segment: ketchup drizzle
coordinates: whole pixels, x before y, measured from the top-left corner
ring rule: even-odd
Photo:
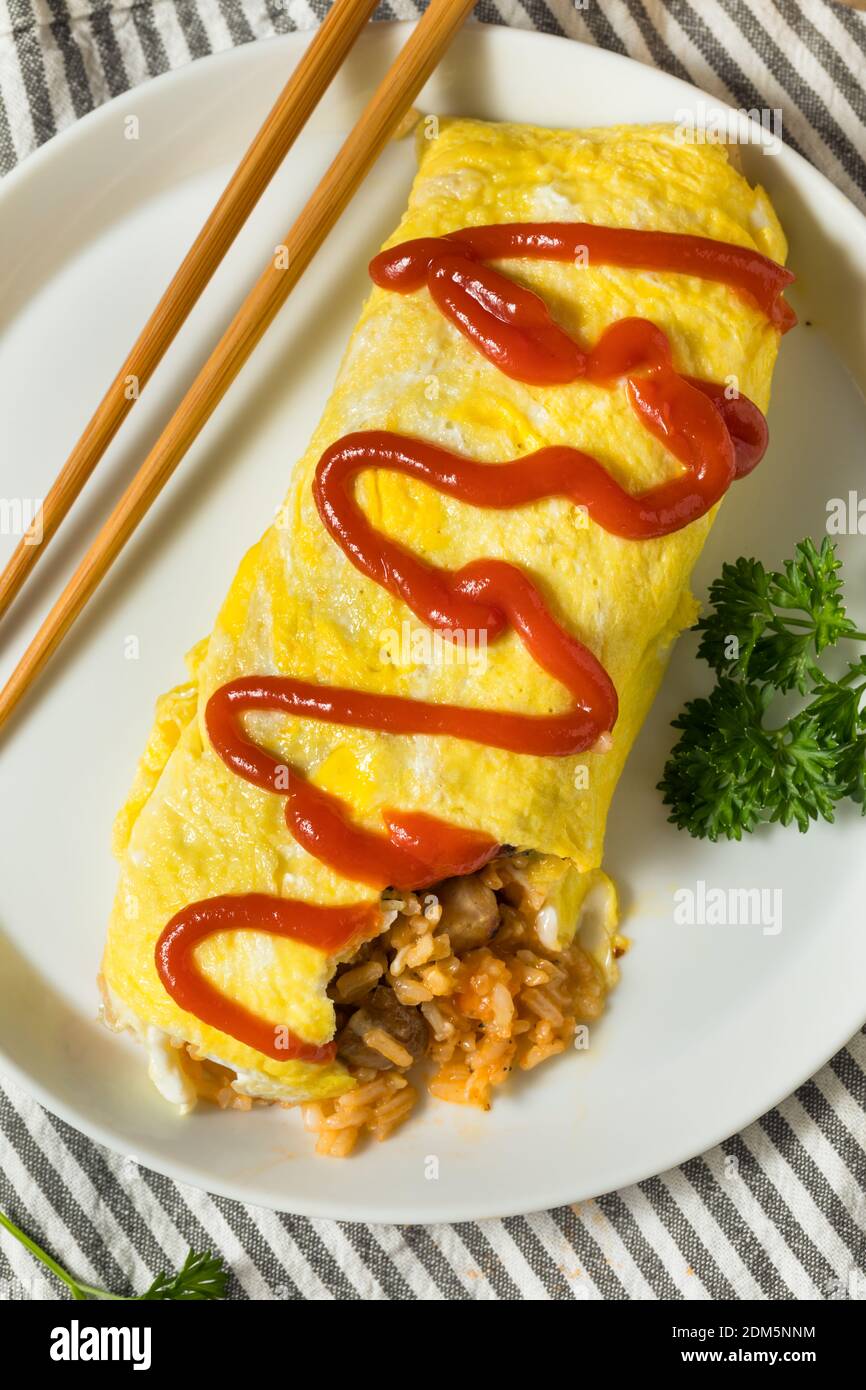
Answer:
[[[628,494],[595,458],[567,446],[552,447],[500,464],[480,464],[428,443],[381,430],[344,435],[325,451],[316,470],[313,493],[322,522],[353,565],[444,635],[474,630],[492,641],[512,627],[536,662],[569,690],[573,704],[562,714],[539,716],[437,704],[272,676],[247,676],[221,686],[209,699],[204,717],[213,748],[232,770],[264,791],[285,795],[287,828],[299,844],[342,876],[378,888],[414,889],[482,867],[500,848],[490,837],[419,812],[382,811],[385,835],[355,824],[345,803],[278,761],[244,732],[239,719],[248,712],[272,711],[400,735],[445,735],[534,756],[567,756],[592,748],[615,725],[617,692],[597,658],[554,619],[540,590],[521,568],[500,560],[476,560],[456,571],[433,567],[372,527],[353,499],[356,474],[371,467],[399,472],[471,505],[503,510],[554,496],[569,498],[610,533],[632,541],[664,536],[697,520],[718,502],[733,480],[753,470],[767,448],[766,420],[756,406],[742,395],[729,399],[723,386],[678,374],[665,333],[649,321],[632,317],[611,324],[587,353],[554,321],[542,299],[483,262],[511,258],[572,261],[692,275],[726,284],[784,334],[797,320],[781,295],[794,275],[757,252],[705,238],[571,223],[515,223],[468,229],[402,243],[375,256],[369,270],[376,284],[404,294],[426,287],[441,312],[482,355],[513,379],[541,387],[583,380],[611,389],[623,381],[629,405],[642,424],[684,467],[674,479],[636,495]],[[156,947],[156,968],[175,1002],[209,1024],[277,1060],[331,1061],[336,1044],[315,1046],[255,1016],[207,983],[195,964],[194,948],[215,931],[250,929],[299,940],[335,955],[378,932],[381,916],[376,903],[329,907],[259,894],[211,898],[184,908],[168,923]]]

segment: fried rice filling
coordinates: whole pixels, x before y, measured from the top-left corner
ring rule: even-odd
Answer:
[[[409,1116],[420,1095],[414,1082],[423,1070],[430,1095],[454,1103],[489,1109],[493,1089],[504,1082],[513,1068],[529,1070],[569,1047],[579,1025],[597,1020],[603,1010],[607,984],[594,961],[576,941],[562,952],[544,948],[535,925],[545,897],[526,878],[527,855],[502,855],[474,875],[447,880],[419,894],[385,894],[382,908],[395,915],[388,929],[337,970],[329,990],[336,1011],[338,1056],[358,1083],[355,1089],[335,1100],[303,1105],[304,1124],[317,1135],[317,1152],[338,1157],[348,1156],[365,1134],[383,1140]]]

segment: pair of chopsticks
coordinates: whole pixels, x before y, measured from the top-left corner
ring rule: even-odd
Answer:
[[[429,6],[284,240],[285,253],[271,262],[256,283],[100,531],[0,693],[1,728],[50,659],[228,389],[438,63],[475,0],[430,0]],[[44,500],[28,536],[22,538],[0,579],[0,617],[4,614],[112,440],[137,395],[128,391],[130,377],[137,378],[140,393],[346,56],[374,8],[376,0],[337,0],[254,140]],[[41,543],[33,542],[41,525]]]

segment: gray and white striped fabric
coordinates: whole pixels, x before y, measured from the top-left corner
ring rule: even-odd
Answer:
[[[189,1245],[219,1249],[233,1269],[231,1295],[259,1299],[841,1299],[866,1297],[866,1029],[795,1095],[738,1136],[683,1167],[585,1204],[520,1218],[427,1228],[398,1228],[318,1221],[266,1212],[185,1188],[96,1146],[10,1085],[0,1091],[0,1205],[87,1282],[143,1289],[158,1270],[180,1264]],[[580,10],[568,0],[480,0],[477,19],[567,35],[663,68],[737,107],[783,108],[786,138],[860,206],[866,209],[866,15],[826,0],[595,0]],[[6,172],[40,144],[100,103],[149,77],[214,51],[317,23],[328,6],[317,0],[0,0],[0,171]],[[57,1287],[42,1280],[29,1256],[0,1232],[0,1298],[56,1297]],[[419,9],[411,0],[391,0],[376,11],[379,18],[415,18]]]

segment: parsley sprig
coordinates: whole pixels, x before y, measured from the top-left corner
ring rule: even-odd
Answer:
[[[866,654],[858,655],[838,681],[828,677],[820,662],[821,655],[844,639],[866,643],[866,635],[848,618],[843,601],[839,559],[829,538],[818,548],[806,538],[780,572],[767,571],[758,560],[742,558],[725,566],[709,592],[712,611],[696,625],[702,636],[698,652],[717,673],[717,684],[708,697],[689,702],[672,726],[682,731],[658,786],[671,810],[670,821],[699,838],[738,840],[762,822],[796,823],[801,832],[819,818],[833,822],[836,803],[851,797],[866,815],[866,711],[862,708],[866,681]],[[807,700],[802,709],[774,728],[767,714],[776,695],[795,691]]]
[[[5,1215],[0,1210],[0,1225],[14,1237],[40,1262],[70,1289],[73,1299],[80,1301],[91,1299],[106,1301],[207,1301],[225,1298],[228,1275],[221,1258],[208,1252],[196,1253],[190,1250],[180,1271],[172,1276],[161,1272],[143,1294],[130,1296],[118,1295],[82,1282],[72,1275]]]

